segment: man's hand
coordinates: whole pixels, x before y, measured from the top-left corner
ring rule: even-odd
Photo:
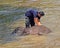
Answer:
[[[42,25],[39,21],[38,23],[38,26]]]
[[[35,25],[39,25],[38,26],[42,25],[39,20],[38,18],[34,18]]]

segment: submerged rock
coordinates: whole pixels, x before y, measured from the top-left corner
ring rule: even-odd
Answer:
[[[16,33],[18,35],[26,35],[31,34],[35,35],[36,34],[41,35],[50,33],[52,31],[50,29],[42,25],[40,26],[34,26],[30,28],[17,27],[12,33],[12,34]]]

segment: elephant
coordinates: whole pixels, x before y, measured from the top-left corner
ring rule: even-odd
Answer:
[[[49,28],[43,25],[39,26],[36,26],[38,25],[28,28],[22,27],[18,27],[11,33],[14,34],[15,33],[21,35],[19,36],[24,35],[30,35],[28,34],[37,35],[35,34],[40,35],[47,34],[51,32],[52,32]]]

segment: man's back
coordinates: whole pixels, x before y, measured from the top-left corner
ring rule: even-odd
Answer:
[[[37,13],[38,11],[34,9],[28,9],[25,14],[25,16],[30,17],[31,16],[36,17],[37,15]]]

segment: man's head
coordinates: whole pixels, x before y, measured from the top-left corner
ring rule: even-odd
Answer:
[[[41,12],[38,12],[38,16],[41,17],[45,15],[43,11],[39,11]]]

